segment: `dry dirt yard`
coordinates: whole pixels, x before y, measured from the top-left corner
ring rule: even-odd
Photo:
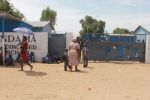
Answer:
[[[79,69],[82,71],[78,72],[73,72],[67,71],[66,73],[63,69],[63,63],[57,64],[51,64],[33,63],[34,67],[33,71],[28,71],[31,69],[27,66],[25,66],[23,72],[19,71],[19,64],[14,67],[9,67],[0,66],[0,100],[150,100],[150,65],[148,64],[141,64],[137,62],[110,62],[108,63],[104,62],[100,62],[96,63],[90,62],[88,68],[83,68],[81,63],[79,67]]]

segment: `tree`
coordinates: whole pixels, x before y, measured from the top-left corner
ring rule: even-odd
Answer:
[[[81,36],[88,33],[95,34],[103,34],[104,32],[105,26],[105,22],[100,20],[96,20],[98,19],[93,18],[90,16],[85,16],[85,19],[81,19],[80,22],[80,23],[82,26],[82,31],[81,29],[80,34]]]
[[[113,32],[113,34],[126,34],[130,33],[128,29],[123,28],[119,28],[117,27]]]
[[[43,10],[41,16],[40,20],[43,21],[50,21],[50,25],[51,29],[55,31],[55,28],[54,27],[56,23],[56,20],[57,12],[53,10],[48,7],[47,8]]]
[[[13,4],[9,3],[9,1],[7,0],[0,0],[0,12],[5,12],[20,19],[24,18],[24,16],[18,9],[14,8]]]

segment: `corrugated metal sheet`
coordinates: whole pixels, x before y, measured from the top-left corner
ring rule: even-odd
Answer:
[[[26,22],[29,24],[33,26],[34,27],[43,27],[50,23],[49,21],[39,21],[35,22]]]

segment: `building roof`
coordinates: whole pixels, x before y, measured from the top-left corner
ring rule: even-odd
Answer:
[[[134,34],[108,34],[111,36],[134,36]]]
[[[145,25],[143,26],[139,25],[135,30],[133,33],[135,34],[140,28],[147,32],[149,35],[150,33],[150,25]]]
[[[43,27],[50,23],[49,21],[37,21],[33,22],[26,22],[29,24],[33,26],[34,27]]]
[[[22,20],[11,15],[5,12],[0,12],[0,17],[4,17],[6,19],[18,21],[25,23],[29,25],[31,25],[27,23]]]
[[[12,20],[23,21],[21,20],[20,19],[13,16],[5,12],[0,12],[0,16],[2,17],[6,17],[4,18]]]
[[[150,34],[150,25],[144,25],[143,28],[145,28]]]

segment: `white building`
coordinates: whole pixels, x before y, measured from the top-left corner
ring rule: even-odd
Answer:
[[[146,63],[150,63],[150,50],[149,52],[150,48],[150,26],[138,26],[136,30],[135,29],[134,33],[137,37],[137,41],[140,42],[144,41],[146,43],[145,54],[145,61]]]
[[[150,26],[138,26],[134,32],[135,36],[136,34],[137,40],[136,38],[137,42],[142,42],[146,43],[146,39],[147,35],[150,35]]]
[[[52,30],[51,31],[50,22],[48,21],[34,21],[36,22],[32,21],[34,22],[26,22],[32,26],[32,31],[35,32],[48,32],[49,36],[50,35]]]

